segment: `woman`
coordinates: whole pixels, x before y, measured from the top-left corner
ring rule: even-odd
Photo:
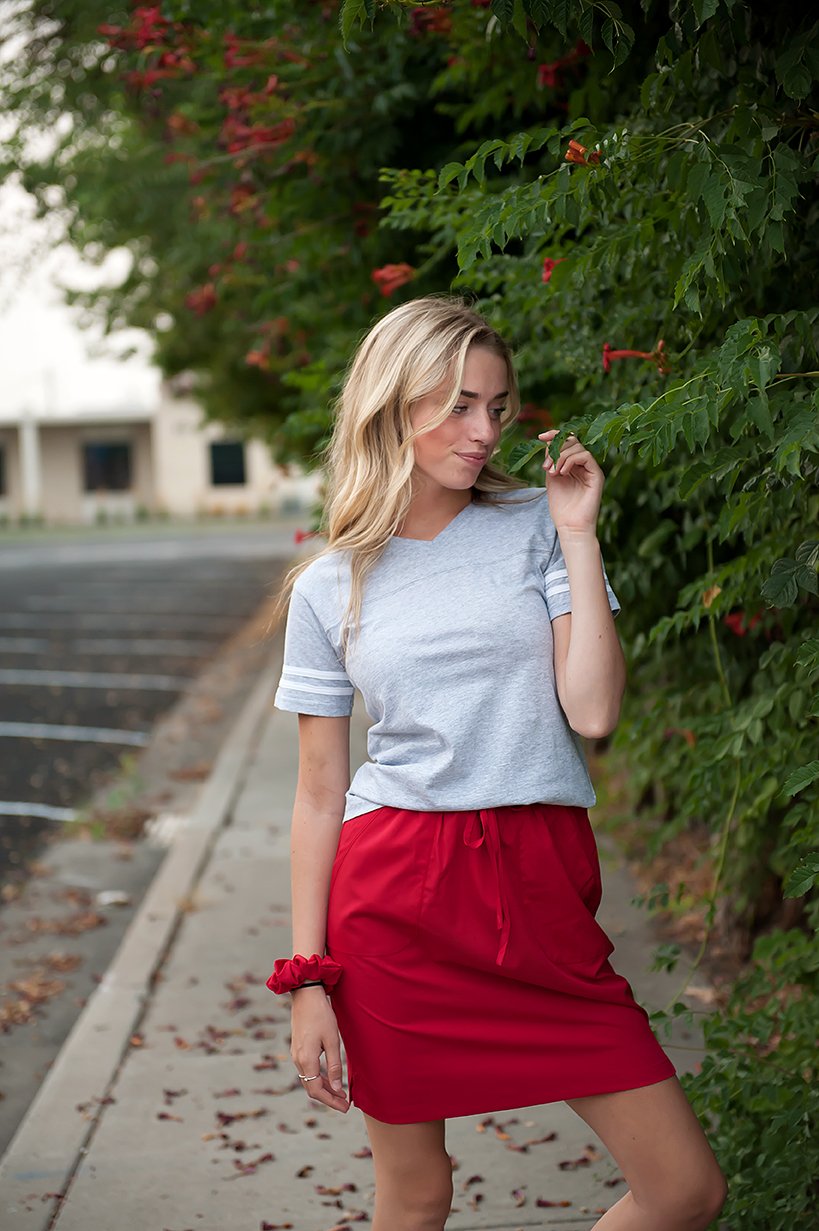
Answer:
[[[510,350],[488,323],[456,298],[427,297],[401,305],[377,323],[361,344],[345,382],[327,455],[326,549],[288,574],[289,605],[283,669],[274,704],[299,714],[299,771],[292,823],[293,960],[278,959],[268,987],[292,994],[292,1056],[310,1097],[342,1112],[354,1101],[365,1117],[377,1176],[374,1231],[439,1231],[450,1209],[452,1185],[445,1119],[563,1099],[593,1128],[619,1164],[631,1188],[595,1225],[608,1231],[690,1231],[708,1226],[724,1203],[725,1183],[698,1121],[629,984],[607,962],[614,946],[594,918],[601,896],[599,861],[586,809],[596,802],[579,737],[603,737],[616,726],[625,682],[624,659],[613,621],[620,605],[608,582],[595,532],[604,474],[576,437],[569,437],[556,464],[544,462],[546,489],[526,487],[491,464],[502,430],[520,406]],[[366,761],[349,781],[349,717],[356,687],[372,720]],[[346,1050],[350,1098],[343,1091],[339,1031]]]

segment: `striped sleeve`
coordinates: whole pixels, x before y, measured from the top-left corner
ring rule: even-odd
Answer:
[[[286,627],[283,666],[273,704],[279,709],[321,716],[350,716],[353,706],[354,689],[320,621],[309,602],[298,590],[294,589],[291,595]]]
[[[572,605],[568,574],[558,535],[556,534],[552,553],[543,571],[543,590],[550,620],[571,611]],[[615,618],[621,609],[619,601],[610,584],[604,563],[602,567],[609,605]]]

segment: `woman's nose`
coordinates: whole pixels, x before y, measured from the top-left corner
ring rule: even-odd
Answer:
[[[474,439],[485,443],[493,439],[498,425],[498,420],[487,411],[485,414],[475,416],[473,423],[473,430],[472,434]]]

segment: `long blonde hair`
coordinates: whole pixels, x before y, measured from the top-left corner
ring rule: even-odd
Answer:
[[[363,339],[352,360],[336,407],[332,437],[318,458],[326,471],[326,497],[318,533],[328,541],[317,554],[291,568],[284,578],[273,620],[281,618],[295,580],[316,558],[340,551],[350,552],[350,598],[343,618],[342,645],[346,652],[352,625],[357,633],[366,576],[400,526],[409,509],[413,497],[414,438],[443,424],[460,393],[467,350],[474,344],[491,350],[504,359],[508,375],[508,401],[501,417],[502,429],[515,420],[521,406],[510,347],[485,319],[459,297],[431,295],[406,302],[382,317]],[[489,462],[482,468],[473,485],[473,501],[496,503],[499,494],[528,486]],[[414,432],[410,417],[413,404],[448,382],[439,413]]]

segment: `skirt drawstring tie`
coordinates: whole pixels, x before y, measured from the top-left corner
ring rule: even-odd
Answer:
[[[510,916],[504,888],[500,834],[496,809],[490,808],[470,813],[466,821],[463,836],[464,845],[476,850],[485,844],[490,854],[494,868],[497,890],[497,923],[499,931],[499,946],[496,958],[496,965],[501,965],[507,952],[510,936]]]

